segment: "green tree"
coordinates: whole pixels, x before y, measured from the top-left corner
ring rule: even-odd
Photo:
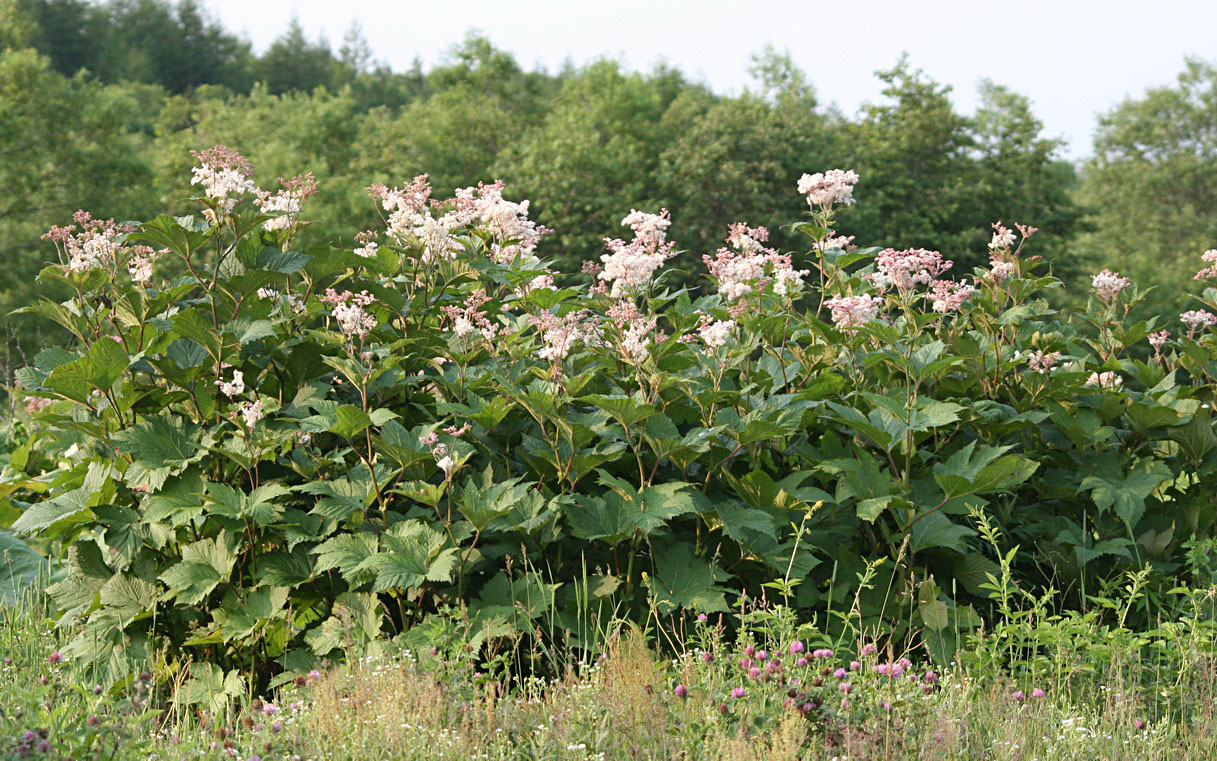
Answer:
[[[309,92],[318,87],[332,84],[341,65],[334,56],[328,43],[322,38],[313,43],[307,39],[298,19],[293,16],[286,30],[257,62],[255,69],[258,79],[265,83],[272,95],[294,91]]]
[[[1101,117],[1094,144],[1094,156],[1084,168],[1080,197],[1089,210],[1090,231],[1080,237],[1078,248],[1088,259],[1131,275],[1142,287],[1157,286],[1154,308],[1168,309],[1185,304],[1184,288],[1201,266],[1200,253],[1217,246],[1217,86],[1217,66],[1197,59],[1189,59],[1174,84],[1150,89],[1142,96],[1128,99]]]
[[[600,60],[565,81],[544,121],[507,149],[496,164],[497,172],[519,196],[531,199],[538,220],[557,232],[547,240],[547,252],[568,265],[601,255],[605,235],[618,235],[620,219],[634,207],[654,210],[662,200],[654,179],[670,128],[661,118],[669,105],[654,79],[636,73],[626,74],[617,62]]]
[[[6,326],[21,338],[9,348],[20,352],[38,341],[24,318],[9,318],[11,310],[32,303],[37,288],[34,277],[52,253],[38,238],[52,224],[66,224],[75,210],[85,207],[97,216],[125,219],[147,212],[155,199],[149,191],[149,171],[138,156],[140,137],[128,131],[133,101],[124,91],[101,86],[80,76],[68,79],[54,71],[48,59],[29,49],[0,51],[0,188],[0,254],[5,264],[5,276],[0,282],[0,310]]]

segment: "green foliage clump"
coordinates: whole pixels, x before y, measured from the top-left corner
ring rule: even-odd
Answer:
[[[873,629],[949,660],[959,637],[990,611],[985,583],[997,560],[975,528],[982,515],[1031,552],[1013,571],[1024,589],[1056,588],[1082,607],[1106,580],[1149,563],[1149,592],[1160,595],[1182,558],[1182,542],[1212,534],[1215,503],[1203,484],[1217,463],[1210,413],[1213,335],[1205,331],[1155,345],[1149,361],[1127,356],[1157,325],[1126,319],[1141,297],[1115,274],[1103,273],[1084,311],[1058,314],[1041,294],[1060,285],[1022,251],[1033,230],[998,228],[990,245],[991,264],[968,281],[943,279],[952,264],[935,251],[855,249],[835,234],[858,176],[837,170],[799,180],[811,217],[791,229],[810,240],[810,251],[793,257],[766,247],[767,230],[736,224],[710,267],[712,293],[696,297],[665,285],[669,216],[634,211],[623,220],[633,240],[611,240],[590,281],[561,288],[539,257],[547,234],[497,183],[458,190],[452,200],[432,204],[425,176],[400,189],[371,188],[384,230],[362,232],[353,247],[300,246],[301,207],[317,188],[310,176],[285,181],[277,194],[255,188],[250,164],[231,150],[199,152],[194,177],[203,212],[128,225],[85,215],[49,233],[61,256],[41,274],[73,295],[28,307],[75,337],[73,347],[45,349],[17,377],[34,433],[4,477],[12,529],[58,547],[68,571],[50,590],[65,620],[87,622],[65,653],[112,681],[122,660],[166,646],[172,656],[283,680],[343,651],[456,609],[480,644],[565,633],[568,647],[591,648],[598,621],[727,612],[737,599],[780,598],[835,638]]]

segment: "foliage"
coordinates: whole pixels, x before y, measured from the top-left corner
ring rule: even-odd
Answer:
[[[424,177],[401,189],[371,188],[386,229],[361,234],[359,249],[298,246],[301,206],[315,188],[306,177],[255,195],[244,158],[221,147],[198,155],[202,213],[126,226],[77,214],[76,227],[51,230],[62,259],[41,273],[74,295],[28,307],[76,337],[72,349],[49,348],[19,373],[21,402],[34,413],[30,452],[4,477],[12,529],[58,547],[68,574],[50,589],[66,621],[88,621],[66,652],[108,683],[118,656],[167,645],[171,655],[282,681],[337,653],[457,608],[484,644],[572,632],[566,647],[588,648],[597,620],[726,612],[739,600],[781,597],[834,639],[876,630],[949,661],[959,636],[989,612],[984,584],[995,558],[977,534],[978,511],[1031,554],[1013,570],[1023,589],[1064,588],[1068,604],[1085,606],[1103,583],[1144,565],[1149,593],[1161,596],[1182,559],[1183,541],[1211,536],[1215,504],[1204,484],[1217,462],[1210,422],[1212,335],[1206,331],[1157,346],[1150,362],[1124,356],[1156,326],[1125,319],[1141,297],[1120,278],[1105,272],[1084,311],[1057,314],[1040,295],[1058,286],[1012,232],[999,227],[991,245],[992,269],[977,269],[973,284],[937,279],[949,266],[934,251],[846,250],[834,235],[858,177],[839,170],[799,180],[812,215],[793,229],[810,237],[810,251],[794,260],[764,247],[765,231],[736,224],[719,259],[708,259],[715,293],[698,297],[664,286],[668,217],[634,211],[624,220],[635,240],[612,242],[594,281],[559,290],[534,251],[546,233],[496,185],[459,190],[454,200],[431,205]]]
[[[1139,98],[1129,98],[1101,118],[1095,140],[1095,157],[1085,165],[1079,198],[1089,207],[1090,230],[1079,239],[1079,254],[1124,269],[1140,281],[1158,288],[1154,301],[1163,308],[1189,309],[1187,293],[1194,270],[1191,258],[1195,252],[1213,248],[1217,239],[1217,216],[1213,211],[1217,190],[1214,169],[1217,164],[1217,149],[1212,136],[1212,125],[1217,116],[1217,66],[1191,58],[1173,85],[1152,88]]]

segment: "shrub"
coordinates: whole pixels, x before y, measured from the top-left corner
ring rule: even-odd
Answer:
[[[424,175],[401,189],[371,188],[386,229],[361,233],[357,250],[295,247],[302,207],[316,185],[296,177],[274,194],[254,188],[244,159],[221,147],[198,154],[201,215],[121,224],[78,213],[74,226],[51,229],[61,259],[41,274],[72,289],[72,299],[29,306],[75,335],[75,347],[46,349],[18,377],[44,461],[30,456],[8,471],[9,487],[23,489],[13,529],[55,542],[66,555],[67,577],[50,588],[65,621],[88,619],[66,654],[112,680],[154,646],[209,665],[199,677],[222,683],[237,669],[279,682],[389,631],[438,632],[431,613],[457,610],[476,646],[520,635],[587,649],[611,615],[668,623],[687,614],[725,612],[749,599],[780,600],[841,644],[865,631],[924,646],[940,660],[954,652],[956,632],[978,624],[1001,558],[976,533],[980,518],[1025,549],[1011,572],[1026,590],[1055,586],[1079,602],[1130,567],[1148,565],[1150,588],[1159,589],[1182,558],[1182,540],[1211,533],[1214,496],[1202,486],[1217,461],[1210,413],[1213,340],[1205,317],[1175,340],[1125,317],[1144,296],[1114,272],[1099,273],[1086,308],[1067,315],[1051,310],[1042,293],[1061,286],[1024,250],[1034,228],[995,226],[990,263],[969,281],[944,279],[953,266],[934,251],[857,249],[832,227],[851,202],[856,175],[838,170],[802,178],[811,218],[793,227],[812,241],[808,254],[785,254],[766,247],[767,231],[737,223],[708,265],[711,286],[705,295],[664,287],[668,215],[632,211],[623,221],[633,239],[610,239],[586,286],[558,289],[536,252],[546,233],[496,184],[467,188],[437,202]]]

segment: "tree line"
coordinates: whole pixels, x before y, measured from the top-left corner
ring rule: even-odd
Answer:
[[[722,246],[728,223],[770,226],[777,247],[795,245],[780,221],[796,218],[805,202],[792,189],[801,173],[840,166],[858,170],[865,202],[840,230],[866,245],[934,248],[957,262],[957,273],[985,262],[990,222],[1018,221],[1041,228],[1041,248],[1059,276],[1077,276],[1095,263],[1124,268],[1175,301],[1197,252],[1217,245],[1217,144],[1211,135],[1217,112],[1217,69],[1192,60],[1178,82],[1119,105],[1099,123],[1094,159],[1079,167],[1063,158],[1063,142],[1046,134],[1027,97],[993,82],[980,84],[981,106],[963,114],[952,104],[949,86],[933,81],[904,56],[877,74],[884,86],[879,100],[850,115],[818,100],[812,81],[784,54],[766,48],[753,57],[753,85],[740,95],[720,94],[671,65],[636,72],[609,58],[550,71],[526,68],[484,36],[469,34],[436,65],[396,71],[378,61],[356,26],[346,32],[337,51],[324,39],[310,40],[295,20],[263,54],[255,55],[248,41],[226,30],[195,0],[0,0],[0,198],[0,254],[8,266],[0,285],[0,307],[6,314],[34,298],[35,275],[50,253],[38,235],[79,208],[120,219],[137,219],[162,208],[189,209],[180,179],[189,173],[191,148],[229,144],[252,158],[264,186],[307,166],[321,183],[321,195],[310,207],[308,238],[347,246],[350,229],[374,226],[376,210],[359,188],[375,182],[394,184],[426,171],[437,190],[503,179],[512,198],[530,198],[534,217],[552,230],[541,251],[567,272],[598,256],[628,210],[669,208],[689,285],[696,284],[696,261]],[[8,317],[10,355],[47,340]]]

